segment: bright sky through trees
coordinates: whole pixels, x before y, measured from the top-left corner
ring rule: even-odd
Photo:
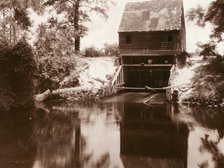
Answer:
[[[108,18],[107,20],[101,17],[94,13],[91,16],[92,22],[87,23],[87,27],[89,28],[88,35],[86,36],[82,39],[81,48],[87,47],[88,46],[93,45],[99,48],[103,46],[106,43],[118,43],[118,32],[117,34],[118,29],[124,9],[125,5],[127,2],[138,1],[147,1],[145,0],[117,0],[117,2],[116,6],[112,6],[108,12]],[[195,26],[193,22],[187,22],[187,19],[185,19],[186,23],[187,37],[187,51],[189,52],[193,51],[197,48],[196,43],[200,41],[205,42],[207,42],[209,38],[209,27],[201,28]],[[183,0],[185,13],[191,8],[197,7],[197,5],[201,5],[202,7],[206,7],[213,0]],[[41,18],[41,19],[34,15],[33,16],[34,26],[37,27],[37,24],[42,22],[42,21],[46,20],[46,16]]]
[[[126,3],[129,2],[134,1],[138,1],[136,0],[118,0],[117,5],[111,8],[108,14],[110,16],[109,17],[107,21],[106,20],[101,18],[96,15],[93,16],[92,19],[93,22],[89,23],[89,28],[90,30],[87,36],[83,38],[82,43],[82,48],[90,45],[94,45],[98,47],[102,47],[104,43],[111,43],[118,42],[118,32],[117,34],[118,29],[121,19],[124,8]],[[207,27],[203,29],[196,26],[195,26],[193,22],[187,22],[187,18],[186,20],[187,38],[187,48],[190,52],[195,50],[196,49],[196,45],[195,45],[198,41],[202,41],[206,42],[208,39],[209,32],[209,28]],[[205,7],[213,0],[183,0],[184,2],[185,15],[190,8],[197,7],[195,6],[200,5],[204,7]],[[145,0],[137,0],[140,1],[147,1]]]

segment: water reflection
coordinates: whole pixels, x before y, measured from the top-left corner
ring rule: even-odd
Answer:
[[[0,167],[5,168],[9,167],[22,168],[31,168],[33,167],[33,163],[35,159],[37,149],[34,143],[31,135],[33,126],[31,119],[30,112],[31,110],[15,110],[10,113],[5,114],[1,114],[0,123],[0,147],[1,145],[0,152]]]
[[[48,114],[44,111],[39,109],[35,114],[36,114],[35,118],[36,120],[34,125],[33,134],[38,149],[34,165],[34,168],[55,168],[80,167],[80,160],[81,138],[81,133],[80,120],[75,111],[70,115],[66,114],[59,110],[53,110]]]
[[[152,106],[147,106],[147,107],[143,104],[126,104],[123,111],[122,116],[123,119],[121,123],[121,156],[125,167],[155,167],[159,168],[162,167],[183,168],[187,167],[187,150],[188,132],[188,128],[186,124],[182,123],[176,123],[172,121],[170,115],[171,115],[170,110],[169,112],[170,107],[166,105]]]
[[[36,110],[21,111],[1,117],[0,124],[0,167],[25,168],[112,168],[146,168],[150,167],[163,168],[202,168],[207,167],[216,168],[223,167],[224,153],[224,140],[223,136],[224,124],[224,120],[223,113],[217,112],[212,112],[207,109],[165,104],[155,105],[146,105],[141,103],[121,102],[106,102],[95,104],[63,104],[39,105]]]

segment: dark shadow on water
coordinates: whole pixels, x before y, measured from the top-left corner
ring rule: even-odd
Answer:
[[[0,163],[1,167],[6,168],[4,167],[28,168],[32,168],[34,162],[37,149],[32,137],[32,131],[33,125],[31,119],[31,114],[33,110],[34,109],[15,109],[9,113],[5,113],[1,115],[0,128]]]
[[[123,120],[122,120],[120,129],[121,137],[121,156],[124,166],[124,167],[133,168],[137,166],[142,167],[160,167],[187,168],[187,153],[188,145],[187,147],[188,135],[189,131],[187,125],[183,123],[175,123],[171,120],[170,111],[169,112],[170,107],[166,105],[160,105],[146,106],[143,104],[135,104],[125,104],[124,109],[122,115]]]

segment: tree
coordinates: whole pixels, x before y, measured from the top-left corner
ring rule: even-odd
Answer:
[[[10,74],[12,90],[16,97],[17,101],[16,105],[20,106],[21,105],[25,106],[33,103],[34,87],[33,82],[35,74],[37,69],[36,64],[33,53],[32,48],[25,39],[22,39],[13,47],[11,55],[11,61],[10,61],[12,68],[12,70]]]
[[[64,16],[64,20],[62,21],[65,25],[66,29],[71,32],[71,36],[74,37],[73,41],[74,49],[76,52],[80,51],[80,38],[84,36],[87,32],[87,28],[88,27],[84,26],[84,22],[91,21],[90,16],[93,12],[94,12],[106,18],[108,17],[106,13],[107,8],[108,9],[109,5],[113,4],[113,0],[62,0],[48,0],[43,4],[46,6],[53,6],[53,7],[57,12],[57,14],[61,14]]]
[[[74,53],[72,50],[71,41],[71,37],[70,32],[65,29],[64,24],[58,23],[57,19],[52,17],[47,24],[41,24],[37,30],[38,35],[36,40],[34,44],[35,58],[37,62],[38,70],[39,75],[37,80],[38,84],[36,92],[43,92],[49,89],[56,89],[59,87],[59,83],[75,69],[76,60],[75,59]]]
[[[224,35],[223,37],[224,29],[224,1],[222,0],[213,0],[209,5],[207,9],[205,9],[200,6],[196,7],[198,8],[193,8],[189,10],[187,16],[188,20],[192,21],[196,21],[196,25],[203,27],[208,23],[210,23],[212,26],[212,31],[210,35],[211,40],[205,44],[204,45],[204,50],[206,50],[202,52],[209,53],[207,52],[213,53],[215,48],[213,47],[215,46],[219,43],[224,41]],[[203,45],[200,46],[203,47]]]
[[[40,3],[39,1],[31,0],[8,0],[6,1],[1,1],[0,4],[0,15],[2,15],[2,17],[0,17],[0,37],[6,41],[7,41],[15,45],[26,33],[26,32],[31,25],[31,23],[28,12],[28,8],[32,8],[37,11],[41,11]]]

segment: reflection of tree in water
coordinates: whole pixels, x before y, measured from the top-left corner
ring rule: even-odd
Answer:
[[[80,145],[75,143],[77,140],[80,141],[80,135],[77,129],[80,129],[80,124],[78,119],[74,119],[70,116],[67,116],[60,113],[50,113],[48,114],[44,111],[40,111],[36,113],[36,120],[34,130],[34,137],[37,143],[38,149],[37,160],[41,161],[41,168],[49,168],[72,167],[73,164],[77,165],[76,161],[78,156],[74,156],[73,152],[76,152],[78,147],[74,145]],[[78,136],[75,135],[78,134]]]
[[[105,154],[101,156],[99,160],[95,163],[96,164],[92,166],[94,167],[99,168],[104,168],[109,167],[110,160],[110,156],[109,153],[105,153]]]
[[[0,167],[4,168],[8,167],[15,168],[32,168],[36,153],[36,146],[34,142],[32,140],[32,122],[30,119],[30,115],[32,111],[32,109],[15,109],[7,114],[3,115],[5,116],[0,120],[0,144],[1,148],[0,149]]]
[[[34,133],[34,139],[36,140],[38,151],[37,156],[37,160],[40,162],[41,168],[79,168],[84,167],[87,165],[91,165],[91,167],[101,168],[102,167],[108,167],[110,162],[110,158],[109,153],[106,153],[100,157],[97,161],[93,161],[94,154],[90,152],[86,149],[87,147],[87,143],[85,137],[81,133],[81,122],[79,116],[74,109],[74,114],[68,113],[67,114],[61,111],[58,111],[54,109],[49,114],[44,111],[40,110],[36,113],[36,117],[35,125],[33,133]]]
[[[215,164],[215,168],[223,168],[224,166],[224,156],[218,148],[218,144],[220,143],[220,138],[219,140],[215,142],[211,140],[207,139],[209,138],[209,135],[205,135],[205,137],[203,138],[201,138],[202,144],[202,150],[205,150],[211,153],[212,155],[212,159],[214,160]],[[200,165],[198,166],[201,168],[207,168],[208,166],[208,162],[206,161]]]
[[[209,135],[207,134],[202,138],[201,139],[202,144],[200,150],[203,151],[207,151],[212,154],[212,158],[215,164],[215,168],[223,168],[224,166],[224,156],[221,152],[218,147],[219,142],[220,143],[224,136],[224,116],[222,111],[218,109],[208,109],[198,108],[194,110],[194,116],[197,120],[202,126],[213,130],[217,130],[218,134],[218,138],[217,141],[213,141],[209,139]],[[207,160],[199,165],[200,168],[205,168],[209,167],[209,164]]]

